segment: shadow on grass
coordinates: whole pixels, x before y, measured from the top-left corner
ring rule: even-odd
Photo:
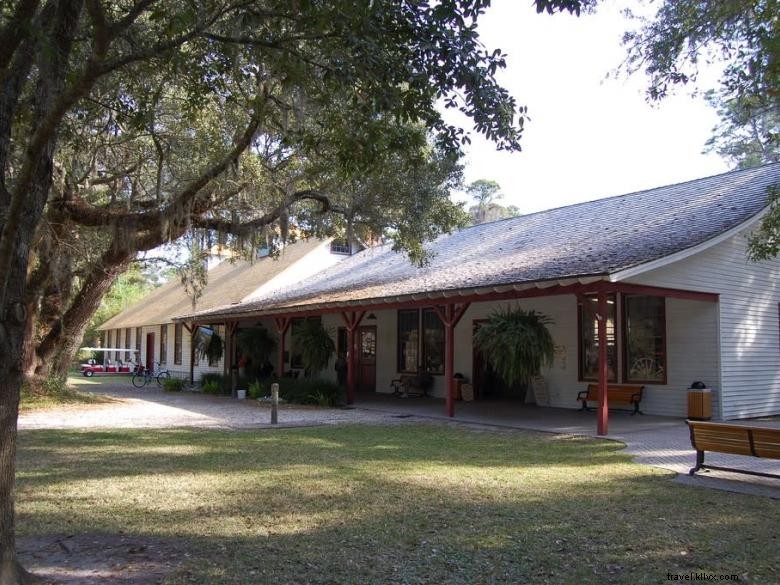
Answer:
[[[402,425],[391,427],[362,426],[231,433],[207,431],[31,432],[20,436],[19,529],[25,535],[82,534],[92,545],[79,558],[108,567],[131,563],[133,554],[113,544],[122,536],[132,537],[132,549],[147,543],[167,550],[166,583],[518,583],[657,583],[666,580],[666,572],[749,573],[754,582],[773,582],[780,511],[776,503],[756,498],[709,492],[669,483],[663,473],[629,463],[616,443],[515,432],[472,432],[466,429],[424,425]],[[59,558],[73,568],[77,554]]]
[[[539,466],[587,467],[608,462],[629,461],[631,457],[619,453],[623,447],[621,443],[516,431],[490,433],[428,424],[406,424],[395,427],[344,425],[337,428],[267,429],[224,432],[199,430],[28,431],[20,435],[19,474],[32,482],[75,481],[149,475],[192,473],[226,470],[241,472],[261,469],[265,471],[282,470],[294,465],[318,465],[341,472],[345,469],[376,465],[408,468],[423,464],[435,464],[471,468],[509,467],[518,469]]]

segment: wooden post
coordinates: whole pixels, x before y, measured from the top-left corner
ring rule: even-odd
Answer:
[[[607,297],[605,292],[599,290],[598,295],[598,316],[597,314],[598,326],[599,360],[598,377],[598,405],[597,434],[605,437],[608,433],[608,365],[607,342],[607,326],[608,314]]]
[[[347,404],[353,404],[355,399],[356,385],[357,351],[355,333],[365,314],[365,311],[356,312],[354,311],[341,313],[345,322],[347,331]]]
[[[194,336],[197,326],[193,323],[184,323],[183,325],[184,327],[190,335],[190,349],[189,372],[190,384],[193,388],[195,386],[194,375]],[[140,355],[139,358],[140,361]]]
[[[445,327],[445,384],[446,390],[445,409],[448,417],[454,417],[455,390],[454,369],[454,329],[471,303],[463,303],[461,304],[448,304],[443,307],[435,306],[434,309]]]
[[[279,384],[274,382],[271,386],[271,424],[278,424],[278,412],[279,390]]]
[[[237,398],[237,380],[233,370],[234,360],[234,335],[238,325],[237,321],[225,321],[225,348],[223,360],[223,370],[226,379],[230,380],[231,394],[233,398]]]
[[[278,334],[279,334],[279,352],[278,365],[279,367],[277,376],[280,380],[284,374],[284,363],[285,341],[286,334],[291,324],[291,318],[287,317],[276,317],[274,319]]]

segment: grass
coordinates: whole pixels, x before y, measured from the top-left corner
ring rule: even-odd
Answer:
[[[739,575],[742,583],[780,582],[777,561],[780,502],[763,498],[699,489],[670,482],[668,473],[632,463],[614,442],[516,432],[481,432],[450,426],[404,424],[395,426],[359,426],[236,432],[174,430],[95,432],[39,431],[19,435],[17,510],[19,535],[77,534],[140,535],[181,544],[180,567],[163,581],[169,584],[198,583],[666,583],[668,573],[708,572]]]
[[[42,382],[27,383],[23,385],[20,400],[20,412],[26,412],[51,408],[65,405],[70,406],[101,404],[115,402],[113,398],[94,394],[88,391],[89,387],[101,386],[101,381],[91,378],[87,378],[80,376],[73,376],[68,378],[66,384],[56,380],[47,380]],[[113,378],[115,383],[125,381],[129,383],[131,378],[127,377]]]

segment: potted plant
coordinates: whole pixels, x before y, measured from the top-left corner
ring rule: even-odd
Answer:
[[[494,370],[509,387],[527,386],[539,374],[543,366],[551,366],[554,360],[555,348],[552,336],[547,328],[553,321],[544,314],[531,310],[505,308],[494,311],[486,322],[481,325],[474,335],[474,345],[478,347]]]

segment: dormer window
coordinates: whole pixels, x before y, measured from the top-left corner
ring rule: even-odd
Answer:
[[[351,255],[351,247],[347,239],[345,238],[343,239],[336,239],[332,240],[330,246],[330,250],[332,254],[336,254]]]

